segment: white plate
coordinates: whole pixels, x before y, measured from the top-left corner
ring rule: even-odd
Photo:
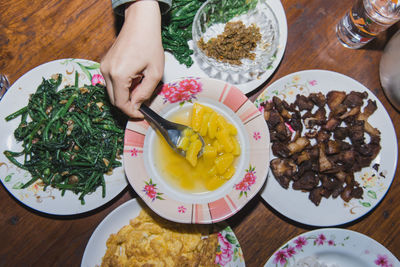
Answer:
[[[84,252],[81,264],[82,267],[92,267],[101,265],[102,257],[104,256],[107,249],[106,242],[110,235],[119,231],[123,226],[128,225],[130,220],[138,216],[142,208],[142,204],[135,199],[131,199],[118,207],[109,214],[103,220],[97,227],[90,238]],[[221,231],[218,239],[220,249],[221,251],[221,244],[225,248],[220,256],[226,256],[222,258],[226,261],[220,263],[227,263],[222,266],[235,266],[240,267],[245,265],[242,251],[236,237],[231,228],[228,226]]]
[[[294,266],[294,263],[306,257],[315,257],[319,261],[331,266],[335,264],[342,267],[375,267],[379,266],[384,267],[393,267],[400,266],[400,263],[393,254],[382,245],[373,239],[360,233],[350,230],[334,228],[328,228],[324,229],[320,229],[304,233],[292,239],[284,245],[271,256],[264,267],[287,267]]]
[[[106,176],[106,195],[104,199],[102,196],[102,188],[100,187],[93,193],[85,196],[85,205],[82,205],[77,195],[67,190],[64,196],[60,196],[62,191],[49,187],[43,192],[43,188],[36,183],[25,189],[15,189],[16,185],[27,182],[31,177],[29,172],[20,169],[10,162],[3,154],[3,150],[22,151],[21,143],[17,142],[14,137],[14,131],[18,126],[20,122],[20,117],[6,123],[5,117],[14,112],[27,105],[30,94],[35,93],[37,88],[41,83],[43,77],[47,79],[52,75],[60,72],[64,78],[60,88],[67,84],[74,84],[75,80],[75,71],[79,72],[79,85],[91,84],[92,75],[94,78],[101,77],[94,74],[100,74],[99,63],[81,59],[61,59],[43,64],[31,70],[18,79],[9,89],[0,102],[0,141],[0,179],[5,188],[20,202],[33,209],[42,212],[55,215],[70,215],[77,214],[89,211],[99,207],[111,200],[121,192],[127,185],[123,167],[115,168],[111,176]]]
[[[262,115],[248,98],[236,87],[222,81],[210,78],[187,78],[164,84],[162,89],[149,106],[157,113],[165,117],[181,110],[190,109],[195,101],[209,106],[221,114],[238,129],[238,139],[240,143],[242,152],[238,159],[237,171],[233,177],[220,187],[213,191],[199,194],[189,193],[177,190],[163,179],[152,159],[152,155],[155,133],[148,123],[143,120],[128,121],[125,132],[124,149],[124,164],[127,177],[130,184],[136,192],[155,213],[169,220],[182,223],[208,224],[225,220],[236,213],[242,208],[257,194],[264,184],[269,169],[269,131]]]
[[[332,226],[347,223],[357,219],[368,213],[383,199],[393,180],[397,162],[398,152],[396,134],[390,118],[384,107],[374,94],[364,86],[350,77],[334,72],[323,70],[307,70],[287,75],[272,84],[254,101],[258,108],[262,102],[268,101],[274,95],[284,98],[290,103],[294,101],[297,94],[303,94],[307,95],[311,92],[321,92],[325,94],[331,90],[346,91],[367,91],[369,99],[376,101],[378,107],[368,120],[372,126],[378,128],[381,132],[381,151],[370,165],[380,164],[378,171],[371,167],[363,168],[361,172],[355,173],[355,179],[364,189],[363,199],[353,199],[347,203],[340,198],[332,199],[323,198],[319,206],[315,206],[308,198],[308,194],[291,188],[287,189],[282,188],[270,172],[266,185],[261,195],[270,206],[286,217],[301,223],[317,226]]]
[[[246,94],[254,90],[264,83],[275,71],[282,59],[286,47],[288,30],[285,12],[281,3],[279,0],[268,0],[268,3],[272,10],[275,14],[279,25],[279,42],[275,59],[272,63],[270,68],[257,78],[249,82],[241,84],[234,84],[245,94]],[[192,57],[194,63],[189,69],[185,65],[178,62],[171,53],[165,51],[165,65],[163,81],[165,83],[185,77],[209,77],[200,67],[197,63],[193,54]],[[193,47],[192,41],[189,41],[189,48]]]

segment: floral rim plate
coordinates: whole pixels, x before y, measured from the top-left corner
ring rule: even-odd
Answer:
[[[364,267],[372,266],[390,267],[399,266],[400,263],[392,253],[382,245],[373,239],[363,234],[350,230],[335,228],[325,228],[304,233],[292,239],[275,252],[269,259],[264,267],[283,267],[295,266],[295,262],[306,257],[313,257],[329,266],[341,266]]]
[[[146,165],[150,150],[148,144],[154,131],[146,121],[129,121],[125,132],[124,155],[124,164],[127,177],[129,182],[136,192],[152,210],[162,217],[176,222],[187,223],[214,223],[224,220],[233,215],[238,211],[252,198],[257,194],[263,185],[267,175],[269,163],[269,134],[267,126],[262,115],[254,105],[238,88],[222,81],[209,78],[188,78],[164,84],[162,90],[152,102],[150,107],[158,113],[163,116],[170,110],[177,110],[198,101],[210,105],[232,122],[242,126],[237,130],[243,133],[247,146],[242,151],[246,159],[243,164],[237,166],[236,175],[219,188],[203,196],[188,193],[182,194],[175,190],[162,179],[152,173],[148,166],[155,166],[151,162]]]
[[[245,83],[234,85],[238,88],[245,94],[246,94],[256,89],[266,81],[274,72],[283,58],[284,52],[286,47],[288,30],[285,12],[280,0],[268,0],[268,4],[276,16],[278,21],[279,35],[279,40],[276,54],[274,59],[268,69],[262,74],[258,76],[253,80]],[[185,77],[193,76],[204,77],[210,77],[202,69],[197,61],[196,57],[192,55],[192,59],[194,60],[194,64],[189,68],[179,63],[169,52],[165,52],[165,67],[163,79],[164,82],[168,82]],[[193,43],[189,40],[189,47],[193,49]]]
[[[264,189],[261,193],[262,198],[273,208],[286,217],[301,223],[317,226],[333,226],[347,223],[357,219],[371,211],[385,196],[393,180],[398,156],[397,140],[394,128],[390,118],[383,105],[370,90],[355,80],[342,74],[324,70],[306,70],[287,75],[270,85],[254,102],[258,108],[262,102],[268,101],[273,96],[284,98],[290,103],[294,101],[297,94],[303,94],[307,95],[311,92],[321,92],[325,94],[332,90],[344,91],[348,93],[353,90],[362,92],[367,91],[369,99],[376,101],[378,108],[368,121],[381,131],[381,151],[368,168],[364,168],[359,172],[355,173],[355,178],[364,190],[363,199],[353,199],[347,203],[340,198],[332,199],[323,198],[319,206],[315,206],[308,198],[308,194],[290,188],[286,190],[279,185],[271,172],[269,172],[269,178]]]
[[[56,215],[70,215],[82,213],[92,210],[101,206],[111,200],[116,196],[128,185],[124,174],[123,167],[115,168],[111,176],[105,176],[106,184],[106,194],[105,198],[102,197],[101,186],[92,194],[85,196],[85,205],[82,205],[77,195],[69,191],[65,192],[65,196],[61,196],[61,191],[57,189],[49,187],[44,191],[38,182],[25,189],[18,189],[19,185],[27,182],[31,177],[29,172],[20,169],[10,162],[3,154],[3,150],[19,151],[22,147],[15,139],[13,134],[18,125],[20,120],[17,119],[6,122],[4,118],[8,115],[24,106],[28,103],[29,95],[35,92],[43,77],[47,79],[52,75],[60,72],[63,76],[62,86],[75,83],[75,71],[79,72],[79,84],[81,85],[101,82],[104,81],[100,73],[99,67],[99,63],[87,60],[79,59],[60,59],[43,64],[31,70],[18,79],[9,89],[0,102],[0,140],[4,140],[0,145],[0,179],[3,185],[18,201],[35,210],[45,213]]]
[[[142,210],[141,203],[135,199],[131,199],[118,207],[105,217],[101,223],[97,227],[90,238],[84,252],[81,264],[81,267],[87,267],[100,266],[101,264],[102,258],[105,254],[107,248],[106,245],[106,241],[111,234],[116,233],[124,226],[129,224],[129,221],[139,215],[140,211]],[[234,233],[230,227],[227,226],[217,234],[219,243],[218,248],[219,253],[216,254],[216,263],[220,266],[236,266],[238,267],[245,266],[243,255],[240,245]]]

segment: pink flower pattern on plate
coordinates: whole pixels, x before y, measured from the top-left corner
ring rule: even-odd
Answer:
[[[155,183],[154,185],[151,178],[148,182],[145,182],[145,185],[143,191],[153,202],[156,199],[163,200],[165,199],[160,196],[164,194],[163,193],[157,192],[157,188]]]
[[[313,246],[319,245],[317,246],[325,244],[326,238],[324,234],[320,234],[316,237],[308,237],[300,236],[296,239],[293,242],[292,246],[288,244],[284,247],[276,252],[275,255],[273,262],[277,265],[280,264],[280,266],[286,266],[288,261],[292,258],[298,253],[302,251],[304,247],[308,244],[308,239],[314,239]],[[327,241],[328,245],[330,241],[334,244],[333,240],[331,240]]]
[[[295,261],[295,255],[299,255],[307,250],[308,247],[313,246],[319,247],[322,246],[336,246],[340,244],[341,246],[345,246],[345,242],[349,240],[348,236],[344,238],[342,242],[335,242],[335,236],[329,239],[323,233],[317,234],[319,235],[300,236],[292,241],[292,242],[287,244],[283,247],[274,253],[273,262],[276,267],[284,267],[289,266],[289,262],[292,260]],[[390,259],[388,255],[378,253],[374,261],[374,264],[380,267],[392,267],[394,266]],[[363,251],[367,255],[372,252],[367,249]],[[313,240],[313,243],[308,241]]]
[[[331,246],[335,246],[336,245],[334,241],[335,240],[328,240],[328,245]]]
[[[296,244],[295,248],[299,250],[301,250],[303,246],[307,245],[307,243],[308,243],[306,238],[301,236],[299,237],[295,240],[294,241],[295,245]]]
[[[254,132],[253,135],[253,137],[255,140],[259,140],[261,137],[260,132]]]
[[[131,152],[131,156],[134,157],[138,156],[138,150],[135,148],[134,148],[129,152]]]
[[[324,234],[319,234],[317,238],[314,242],[314,244],[321,245],[323,245],[326,240],[326,238]]]
[[[236,190],[240,191],[239,198],[242,197],[243,193],[247,198],[247,192],[250,191],[252,185],[256,183],[255,167],[254,167],[250,165],[246,172],[245,176],[242,181],[234,186]]]
[[[186,212],[186,208],[182,205],[183,206],[178,206],[178,208],[177,208],[179,213],[185,213]]]
[[[177,84],[176,83],[168,84],[164,84],[160,94],[164,96],[165,101],[169,101],[171,103],[176,103],[178,102],[183,104],[186,101],[191,101],[191,100],[196,98],[196,94],[197,94],[202,91],[202,85],[195,79],[191,78],[189,79],[185,79],[181,81]]]
[[[378,266],[387,267],[391,267],[394,266],[390,263],[389,262],[387,255],[382,255],[378,254],[377,257],[377,259],[373,262]]]
[[[98,84],[105,85],[105,81],[103,76],[100,74],[94,74],[92,77],[92,78],[91,82],[93,86],[97,85]]]
[[[288,257],[291,257],[295,255],[296,253],[296,251],[294,247],[290,246],[289,245],[286,249],[286,253]]]
[[[215,263],[221,265],[219,266],[224,266],[232,260],[233,250],[231,243],[220,233],[218,233],[219,251],[218,251],[216,256]]]
[[[316,80],[312,80],[308,82],[311,86],[313,86],[317,85],[317,81]]]
[[[277,251],[275,254],[275,256],[273,261],[275,264],[279,264],[278,263],[282,265],[286,264],[287,259],[288,257],[287,253],[285,249],[284,249]]]

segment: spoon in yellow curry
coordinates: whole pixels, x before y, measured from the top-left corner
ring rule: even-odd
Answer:
[[[193,132],[193,130],[188,126],[172,122],[163,118],[145,104],[142,104],[139,109],[144,116],[144,117],[154,129],[158,130],[165,139],[172,149],[181,155],[185,157],[187,152],[178,146],[179,143],[185,135],[185,131],[189,131]],[[202,145],[200,150],[197,155],[198,159],[203,153],[205,144],[203,139],[200,134],[196,133]]]

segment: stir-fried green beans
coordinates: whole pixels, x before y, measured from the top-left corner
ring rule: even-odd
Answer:
[[[191,56],[193,52],[188,45],[188,41],[192,39],[192,23],[197,12],[205,0],[174,0],[170,10],[163,18],[162,35],[162,40],[164,49],[172,53],[179,63],[190,67],[193,63]],[[215,1],[218,6],[216,9],[221,11],[213,14],[210,18],[209,22],[210,24],[218,22],[226,23],[235,16],[246,13],[250,9],[254,8],[257,4],[258,0],[222,0],[220,1]]]
[[[67,189],[79,195],[80,201],[84,204],[84,196],[95,191],[97,187],[102,186],[102,197],[106,195],[104,175],[122,164],[117,159],[123,150],[123,126],[127,118],[110,104],[104,86],[98,85],[94,86],[89,85],[79,88],[77,84],[58,90],[63,76],[59,73],[56,79],[44,79],[35,93],[31,95],[28,105],[6,117],[7,122],[21,115],[21,121],[14,133],[16,140],[22,142],[23,151],[19,152],[4,151],[5,156],[15,165],[30,172],[32,178],[20,188],[26,188],[40,179],[44,185],[44,190],[48,185],[62,190],[63,195]],[[19,162],[16,158],[24,155],[23,163]]]

